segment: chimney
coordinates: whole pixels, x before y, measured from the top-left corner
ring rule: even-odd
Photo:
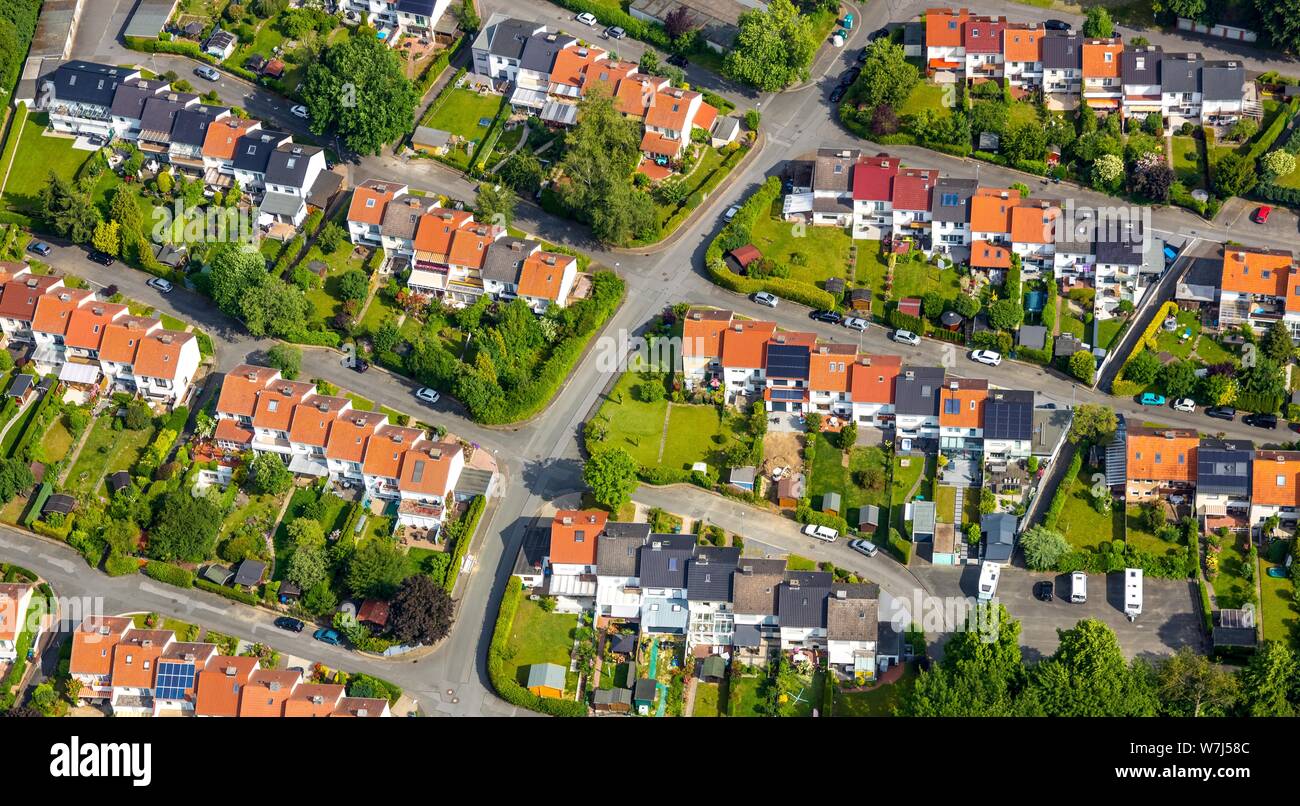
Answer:
[[[224,674],[228,677],[232,677],[237,674],[237,670],[235,666],[227,666],[224,670]]]
[[[847,590],[840,589],[835,592],[837,599],[843,600],[847,599]]]
[[[322,696],[318,694],[310,696],[310,701],[314,704],[318,705],[323,704],[324,700]]]

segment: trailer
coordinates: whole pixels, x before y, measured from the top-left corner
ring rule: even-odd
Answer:
[[[1126,568],[1124,572],[1125,606],[1125,613],[1129,620],[1133,621],[1142,613],[1143,595],[1143,570],[1134,568]]]
[[[992,562],[984,561],[981,566],[978,587],[978,601],[991,601],[996,594],[1000,574],[1001,564]]]

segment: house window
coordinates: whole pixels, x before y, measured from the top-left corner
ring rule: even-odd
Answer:
[[[1279,487],[1286,487],[1286,477],[1283,475],[1278,475],[1276,478],[1276,485]]]

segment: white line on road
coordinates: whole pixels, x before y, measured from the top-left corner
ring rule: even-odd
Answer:
[[[67,573],[73,573],[76,567],[72,561],[54,557],[48,554],[43,554],[38,555],[40,559],[46,561]]]

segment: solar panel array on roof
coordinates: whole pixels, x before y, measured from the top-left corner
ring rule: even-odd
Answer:
[[[158,664],[157,684],[155,691],[155,697],[159,699],[180,699],[184,698],[186,690],[194,688],[195,666],[191,663],[186,663],[163,661]]]
[[[1254,445],[1248,441],[1232,441],[1212,439],[1203,439],[1198,447],[1197,462],[1197,492],[1220,495],[1248,495],[1251,489],[1251,463]]]
[[[803,391],[798,389],[790,389],[772,388],[770,395],[771,399],[779,401],[790,400],[802,400],[804,395]]]
[[[767,376],[775,378],[805,379],[809,378],[809,351],[806,346],[773,344],[769,344],[768,349]]]
[[[990,397],[985,403],[985,439],[1004,440],[1031,440],[1033,427],[1033,392],[1018,394],[1004,392]]]

